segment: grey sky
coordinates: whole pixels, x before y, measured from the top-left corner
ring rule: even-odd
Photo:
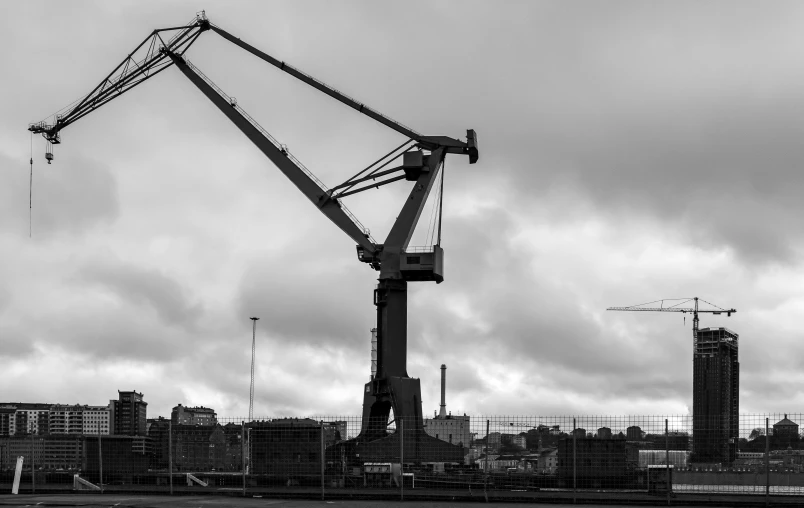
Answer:
[[[797,318],[804,307],[803,223],[804,99],[804,6],[795,2],[336,2],[29,2],[5,2],[0,27],[2,78],[0,85],[0,359],[4,368],[0,400],[102,404],[122,388],[143,391],[151,415],[166,414],[175,403],[210,405],[227,417],[247,414],[252,315],[259,316],[255,413],[267,415],[360,414],[362,384],[368,379],[375,273],[355,260],[354,246],[177,71],[170,69],[65,129],[52,166],[44,162],[44,140],[34,137],[33,238],[28,238],[28,123],[44,118],[88,92],[154,28],[181,25],[203,7],[213,23],[423,133],[463,138],[467,127],[478,131],[481,160],[473,166],[460,156],[447,159],[444,211],[445,283],[412,283],[409,313],[409,374],[422,380],[425,413],[438,407],[439,365],[448,364],[448,409],[476,414],[687,414],[692,400],[691,322],[676,314],[606,313],[605,307],[694,295],[739,312],[731,317],[705,315],[701,326],[726,326],[741,334],[741,412],[794,412],[804,399],[800,386],[804,350]],[[188,57],[328,185],[338,183],[404,140],[397,135],[208,33],[188,53]],[[401,184],[346,199],[346,203],[379,240],[392,223],[410,184]],[[413,243],[425,238],[428,207]]]

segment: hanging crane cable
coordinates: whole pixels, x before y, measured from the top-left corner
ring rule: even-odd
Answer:
[[[440,184],[438,203],[439,208],[438,211],[438,228],[437,241],[436,245],[440,246],[441,242],[441,229],[442,223],[443,201],[444,179],[445,179],[446,159],[442,163],[441,179]]]
[[[435,194],[435,198],[432,204],[431,214],[428,223],[428,228],[426,236],[426,246],[431,247],[436,245],[440,246],[441,234],[441,216],[443,207],[442,205],[443,195],[444,175],[443,171],[444,167],[444,163],[442,161],[442,169],[438,177],[439,178],[438,182],[439,192]]]
[[[33,132],[31,132],[30,151],[30,170],[29,193],[29,238],[33,237],[32,236],[32,185],[33,165],[32,152]]]

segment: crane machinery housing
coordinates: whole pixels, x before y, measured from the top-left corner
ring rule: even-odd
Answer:
[[[61,143],[61,130],[171,66],[175,66],[233,123],[259,148],[314,205],[357,244],[357,258],[380,272],[374,295],[377,317],[377,374],[364,388],[363,417],[357,444],[395,438],[387,431],[391,409],[396,420],[405,419],[405,447],[435,440],[445,447],[449,445],[424,434],[420,380],[409,376],[406,369],[407,347],[407,282],[412,281],[443,281],[443,251],[440,245],[440,209],[439,214],[439,240],[429,248],[410,248],[409,243],[426,201],[441,171],[447,154],[468,155],[470,165],[478,161],[477,137],[474,130],[467,130],[466,141],[444,136],[423,135],[342,93],[305,73],[265,53],[210,22],[202,10],[186,25],[155,30],[88,94],[49,121],[30,124],[29,131],[43,135],[47,143],[46,158],[50,164],[53,159],[53,145]],[[237,104],[236,100],[225,93],[185,57],[185,53],[202,33],[212,31],[249,53],[408,138],[404,143],[341,184],[328,188]],[[341,198],[401,180],[415,182],[384,243],[376,243],[369,232],[341,202]],[[452,447],[443,453],[462,458],[462,452]],[[401,157],[401,164],[388,167]],[[415,456],[406,454],[406,458],[417,460]]]

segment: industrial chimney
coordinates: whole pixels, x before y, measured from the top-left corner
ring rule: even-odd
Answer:
[[[440,411],[439,418],[446,418],[446,410],[445,395],[446,373],[446,365],[442,363],[441,368],[441,398]]]

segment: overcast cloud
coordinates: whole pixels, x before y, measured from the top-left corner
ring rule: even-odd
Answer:
[[[480,162],[450,155],[446,165],[443,234],[446,282],[410,284],[408,373],[421,378],[425,414],[439,406],[439,365],[448,364],[448,410],[473,414],[689,414],[692,400],[692,323],[679,314],[605,312],[606,307],[694,295],[739,312],[731,317],[702,315],[701,326],[727,326],[740,334],[741,412],[801,412],[804,350],[799,320],[804,308],[804,172],[804,6],[797,2],[380,2],[69,2],[5,2],[1,21],[0,192],[0,401],[106,403],[119,389],[143,391],[150,416],[167,415],[175,404],[212,406],[222,416],[245,416],[248,406],[252,315],[257,317],[256,415],[361,414],[362,386],[369,378],[375,272],[356,261],[353,244],[309,203],[266,158],[174,68],[166,71],[65,129],[52,166],[44,162],[44,139],[34,137],[32,234],[29,238],[29,123],[45,118],[89,91],[153,29],[186,23],[202,6],[213,23],[423,133],[463,138],[468,127],[478,131]],[[186,55],[328,185],[336,185],[405,139],[207,32]],[[384,238],[410,187],[403,182],[344,200],[378,240]],[[431,210],[427,207],[412,244],[423,243]]]

